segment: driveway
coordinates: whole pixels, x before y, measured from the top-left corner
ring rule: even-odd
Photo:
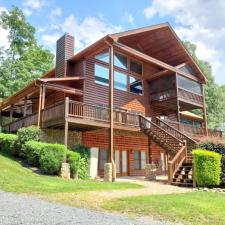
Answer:
[[[146,221],[137,220],[133,220],[127,217],[108,213],[96,212],[86,209],[71,207],[63,205],[56,203],[44,201],[30,196],[23,195],[19,195],[12,193],[7,193],[0,190],[0,224],[3,225],[67,225],[71,225],[75,224],[84,225],[123,225],[131,225],[136,224],[145,225],[149,224],[154,225],[169,225],[166,223],[150,220]]]

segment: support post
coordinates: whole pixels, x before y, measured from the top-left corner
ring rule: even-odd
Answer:
[[[2,111],[0,111],[0,127],[2,127],[3,121],[2,115]]]
[[[10,122],[12,122],[13,118],[13,113],[14,107],[15,106],[11,105],[10,112]]]
[[[38,124],[37,122],[38,126],[37,124],[38,128],[40,128],[41,122],[41,112],[42,98],[42,93],[43,85],[41,84],[40,86],[39,99],[38,114]]]
[[[176,90],[177,104],[177,112],[178,126],[178,130],[180,130],[180,113],[179,98],[178,99],[179,92],[178,87],[178,83],[177,72],[175,75],[176,83],[175,81],[176,85]]]
[[[40,105],[42,105],[41,109],[43,110],[45,106],[45,95],[46,89],[45,85],[43,85],[42,90],[42,104]]]
[[[148,135],[148,156],[149,154],[148,160],[149,162],[147,163],[152,164],[152,160],[153,162],[152,157],[152,142],[150,137]]]
[[[24,100],[24,106],[23,113],[23,117],[25,117],[27,112],[27,97],[25,97]]]
[[[69,99],[70,98],[66,97],[65,102],[65,117],[64,132],[64,144],[67,148],[68,144],[68,120],[67,120],[69,112]]]
[[[204,87],[202,84],[202,88],[203,100],[203,117],[205,132],[205,134],[208,138],[208,129],[207,120],[206,109],[205,98]]]
[[[109,74],[109,109],[110,123],[109,136],[109,140],[110,160],[112,164],[112,181],[115,181],[116,177],[116,172],[114,158],[114,148],[113,144],[114,134],[114,114],[113,110],[114,106],[113,104],[114,90],[114,50],[112,44],[109,49],[110,53]]]

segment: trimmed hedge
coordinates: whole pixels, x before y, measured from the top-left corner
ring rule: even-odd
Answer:
[[[15,143],[17,140],[17,135],[11,134],[0,133],[0,151],[1,151],[8,154],[13,155],[15,154]]]
[[[192,151],[193,156],[194,168],[194,175],[198,186],[204,186],[202,187],[209,186],[216,186],[220,184],[221,166],[221,155],[217,153],[205,150],[199,149],[197,149]]]
[[[40,129],[38,127],[34,126],[28,126],[30,127],[26,127],[20,128],[17,132],[18,140],[16,144],[17,155],[21,157],[26,158],[24,146],[25,143],[29,141],[39,141],[40,139]]]
[[[40,154],[40,157],[39,161],[41,170],[45,173],[50,174],[59,174],[61,170],[61,165],[63,161],[66,157],[66,150],[67,150],[65,146],[60,144],[44,144]]]
[[[79,153],[71,151],[67,151],[67,162],[68,162],[70,166],[70,170],[72,178],[78,178],[78,175],[80,166],[80,162],[81,158]]]
[[[27,161],[30,165],[39,167],[40,165],[39,161],[41,152],[44,147],[47,144],[45,143],[34,141],[29,141],[25,143],[23,147]]]
[[[225,141],[220,139],[212,138],[203,138],[205,139],[201,139],[198,145],[199,148],[214,152],[218,153],[222,155],[222,159],[221,161],[222,167],[221,180],[224,185],[225,183]]]

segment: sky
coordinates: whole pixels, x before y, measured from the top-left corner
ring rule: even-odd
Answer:
[[[225,0],[219,0],[146,0],[73,0],[0,0],[0,12],[3,10],[9,10],[12,5],[18,6],[24,13],[27,19],[36,29],[36,37],[41,45],[55,53],[55,46],[56,40],[66,32],[69,33],[75,37],[75,51],[77,52],[107,34],[133,29],[165,22],[169,22],[175,31],[182,40],[188,40],[197,45],[197,55],[200,59],[207,60],[212,65],[213,73],[218,84],[225,84],[225,66],[223,66],[225,59]],[[0,27],[0,46],[7,46],[7,31]]]

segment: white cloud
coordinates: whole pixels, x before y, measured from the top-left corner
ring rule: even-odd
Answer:
[[[135,23],[134,22],[134,18],[132,14],[127,12],[126,12],[124,16],[125,21],[126,21],[131,24]]]
[[[44,0],[24,0],[23,5],[28,8],[36,10],[37,9],[39,9],[46,5],[48,5],[48,2]]]
[[[26,8],[24,9],[23,10],[23,14],[24,12],[25,16],[30,16],[32,13],[32,11]]]
[[[122,27],[113,25],[100,18],[93,17],[91,16],[85,17],[82,21],[78,21],[75,16],[72,14],[67,17],[61,25],[61,27],[63,32],[67,32],[71,34],[75,37],[75,46],[76,50],[80,50],[99,39],[108,34],[118,32],[122,30]]]
[[[55,21],[57,17],[59,17],[62,13],[62,9],[58,7],[59,8],[52,9],[50,12],[49,16],[52,21]]]
[[[143,13],[146,19],[150,19],[157,15],[163,17],[169,16],[174,19],[175,23],[175,30],[181,39],[185,39],[189,40],[197,45],[197,51],[196,53],[199,58],[209,61],[212,66],[213,70],[217,83],[221,83],[225,84],[225,68],[223,65],[225,57],[225,43],[224,39],[225,35],[225,23],[224,25],[225,17],[225,0],[219,0],[215,2],[210,0],[188,0],[190,1],[182,0],[166,0],[168,1],[160,0],[153,0],[150,6],[144,9]]]

